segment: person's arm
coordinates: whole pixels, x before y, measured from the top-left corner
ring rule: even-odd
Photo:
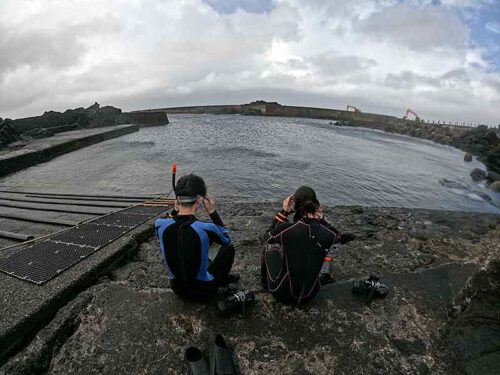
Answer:
[[[213,211],[213,212],[209,214],[210,218],[214,224],[221,227],[225,227],[225,226],[220,216],[216,210]]]
[[[288,217],[292,208],[293,204],[293,196],[289,196],[283,201],[282,208],[275,216],[270,226],[266,230],[264,234],[260,236],[261,243],[276,243],[278,234],[284,229],[289,226],[289,222]]]
[[[355,234],[346,232],[344,233],[341,232],[336,228],[329,223],[328,223],[324,217],[323,216],[320,220],[320,224],[333,233],[334,237],[334,243],[339,243],[344,244],[353,240],[356,238]]]
[[[167,216],[168,218],[172,218],[176,216],[179,212],[179,204],[177,200],[177,198],[175,201],[174,208],[169,212]]]
[[[230,245],[232,241],[230,236],[229,231],[224,225],[223,221],[218,213],[215,208],[215,199],[211,196],[207,194],[203,200],[206,210],[210,217],[212,221],[213,225],[213,230],[211,229],[207,231],[209,236],[210,242],[214,242],[223,245]]]

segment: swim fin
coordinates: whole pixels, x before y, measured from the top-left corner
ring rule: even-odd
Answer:
[[[233,352],[228,346],[224,338],[220,335],[216,335],[215,339],[213,343],[210,348],[210,375],[239,375],[240,372],[234,361]]]
[[[194,347],[188,347],[185,352],[185,358],[187,362],[188,368],[188,375],[209,375],[209,367],[207,362],[203,356],[202,352],[198,348]]]

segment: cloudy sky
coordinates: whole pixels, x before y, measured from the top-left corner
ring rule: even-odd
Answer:
[[[96,101],[103,105],[113,105],[128,110],[184,105],[235,104],[261,99],[278,102],[282,104],[342,108],[351,103],[364,111],[402,116],[408,106],[425,119],[500,124],[500,0],[154,0],[0,0],[0,117],[16,118],[40,114],[47,110],[59,110],[90,105]]]

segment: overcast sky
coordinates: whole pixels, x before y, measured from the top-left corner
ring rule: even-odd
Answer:
[[[343,109],[349,103],[365,111],[402,116],[408,106],[425,119],[500,124],[500,0],[234,0],[0,0],[0,117],[16,118],[40,114],[47,110],[58,110],[91,105],[96,101],[103,105],[112,105],[128,110],[184,105],[237,104],[262,99],[289,105],[301,105]]]

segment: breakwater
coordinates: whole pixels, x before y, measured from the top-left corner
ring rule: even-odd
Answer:
[[[16,172],[34,165],[48,161],[60,155],[100,142],[127,134],[138,131],[139,127],[136,125],[121,125],[107,128],[89,129],[76,130],[62,133],[50,137],[32,141],[28,146],[18,150],[6,151],[0,151],[0,177]]]
[[[483,162],[492,173],[488,176],[496,176],[500,171],[500,129],[485,126],[471,127],[461,125],[428,123],[421,120],[412,120],[379,114],[362,112],[358,110],[352,111],[333,109],[281,105],[276,102],[256,101],[251,103],[238,105],[195,106],[162,108],[151,111],[164,111],[168,113],[200,114],[204,113],[217,114],[235,114],[310,118],[337,121],[336,125],[364,127],[431,140],[438,143],[452,146],[473,154],[477,155],[479,160]],[[493,177],[489,179],[494,181],[498,179]]]
[[[9,145],[17,141],[29,141],[29,140],[49,137],[55,134],[71,130],[106,127],[117,125],[133,124],[142,127],[165,125],[169,123],[167,115],[164,111],[150,111],[122,112],[121,109],[110,106],[105,106],[101,107],[97,102],[88,108],[79,108],[66,110],[65,112],[47,111],[43,115],[39,116],[18,119],[14,120],[8,119],[2,120],[0,117],[0,147]]]

